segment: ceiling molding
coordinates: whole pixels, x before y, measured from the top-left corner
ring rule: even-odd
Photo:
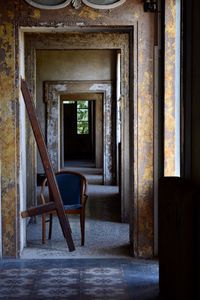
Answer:
[[[55,9],[53,10],[58,9],[60,9],[65,7],[71,3],[71,0],[50,1],[46,0],[47,1],[43,0],[40,1],[36,0],[38,1],[30,0],[25,0],[28,4],[34,7],[41,9],[46,9],[50,10]]]
[[[110,2],[110,3],[107,4],[105,4],[106,1],[105,0],[99,1],[91,0],[87,1],[89,0],[82,0],[83,3],[88,6],[92,8],[99,9],[112,9],[117,7],[123,4],[127,0],[120,0],[112,1],[107,1]],[[102,2],[102,4],[98,4],[95,2]],[[111,2],[113,2],[112,4]]]
[[[123,4],[127,0],[97,0],[59,0],[50,0],[52,1],[44,0],[25,0],[28,4],[32,6],[37,8],[42,9],[52,10],[59,9],[63,8],[67,6],[71,3],[72,5],[75,9],[79,9],[80,8],[82,3],[89,7],[96,9],[101,9],[103,10],[108,9],[112,9],[117,7]],[[107,5],[106,3],[107,1]]]

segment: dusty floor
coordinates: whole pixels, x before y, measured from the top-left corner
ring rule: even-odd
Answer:
[[[27,230],[27,245],[22,254],[22,258],[65,258],[74,257],[79,258],[116,257],[130,257],[129,240],[129,225],[121,223],[120,216],[120,201],[117,186],[106,186],[102,185],[102,172],[100,169],[90,168],[77,169],[85,174],[89,182],[88,191],[89,197],[86,212],[86,223],[85,244],[84,248],[80,246],[80,233],[79,216],[69,216],[74,241],[77,251],[69,253],[66,243],[63,237],[57,217],[55,215],[53,223],[52,241],[47,241],[45,245],[42,245],[41,240],[41,218],[37,217],[37,224],[29,224]],[[75,167],[73,170],[77,170]]]

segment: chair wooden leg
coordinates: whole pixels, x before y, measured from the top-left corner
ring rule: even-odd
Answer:
[[[46,239],[46,214],[42,214],[42,244],[44,244]]]
[[[85,211],[83,210],[80,214],[80,220],[81,234],[81,246],[84,246],[85,236]]]
[[[50,213],[49,218],[49,234],[48,238],[50,241],[52,234],[52,226],[53,218],[53,214]]]

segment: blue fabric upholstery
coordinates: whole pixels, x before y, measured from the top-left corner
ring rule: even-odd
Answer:
[[[64,174],[57,174],[56,177],[57,182],[61,196],[63,203],[63,205],[69,207],[69,208],[66,209],[80,209],[82,207],[81,204],[81,194],[80,196],[81,188],[81,180],[79,176],[75,174],[68,174],[62,173]]]
[[[76,205],[64,205],[64,209],[66,210],[70,210],[81,209],[82,207],[82,205],[78,204]]]

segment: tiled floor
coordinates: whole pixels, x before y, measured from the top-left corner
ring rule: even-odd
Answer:
[[[50,300],[56,299],[65,300],[63,299],[76,300],[90,300],[94,299],[103,300],[154,300],[158,299],[158,266],[157,262],[128,259],[69,259],[49,260],[12,260],[0,262],[0,299],[10,299],[31,300],[46,299]]]
[[[89,198],[87,206],[86,219],[86,241],[84,247],[80,247],[80,234],[79,221],[75,216],[70,219],[74,241],[76,246],[76,251],[72,252],[68,252],[66,243],[63,239],[58,220],[54,219],[52,241],[48,241],[44,246],[41,242],[41,225],[39,217],[37,224],[29,224],[28,229],[28,247],[24,250],[21,261],[4,261],[0,263],[0,299],[56,300],[56,299],[83,300],[154,300],[158,299],[158,265],[157,261],[136,260],[131,257],[129,243],[129,225],[120,223],[120,203],[118,193],[118,188],[115,186],[103,186],[101,172],[96,169],[90,170],[83,169],[90,183],[89,188]],[[31,258],[38,258],[34,260]]]

